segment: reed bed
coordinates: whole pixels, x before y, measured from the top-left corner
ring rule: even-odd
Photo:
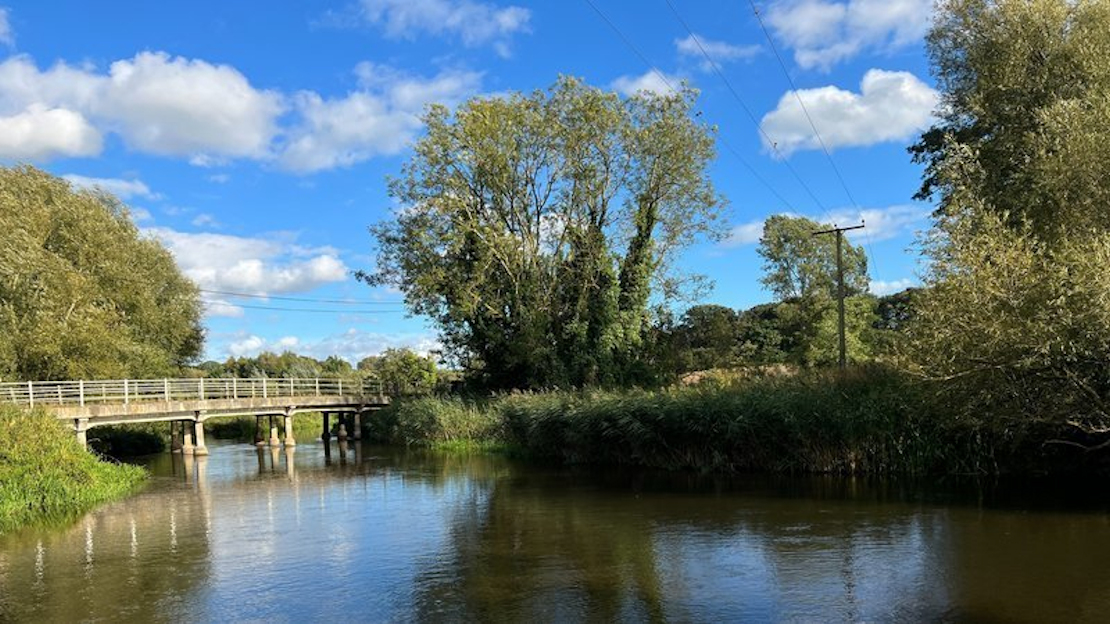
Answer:
[[[470,400],[459,398],[418,398],[398,403],[384,412],[373,433],[380,441],[421,446],[460,445],[461,441],[520,449],[529,456],[569,463],[625,464],[659,468],[731,472],[903,473],[916,474],[969,471],[971,462],[967,456],[972,433],[934,417],[920,391],[901,376],[884,369],[861,369],[844,374],[823,372],[729,380],[656,390],[596,391],[561,391],[504,395]]]

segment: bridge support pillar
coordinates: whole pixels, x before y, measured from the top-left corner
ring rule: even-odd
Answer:
[[[263,416],[259,416],[255,415],[256,423],[255,431],[254,442],[257,447],[261,447],[265,446],[265,442],[264,437],[262,426],[262,420]]]
[[[204,456],[209,454],[208,450],[205,443],[204,423],[198,411],[194,429],[195,433],[195,443],[194,454],[198,456]]]
[[[75,426],[76,438],[83,448],[87,448],[87,431],[89,427],[88,423],[88,419],[75,419]]]
[[[186,455],[193,455],[195,450],[193,439],[194,432],[192,431],[191,422],[189,421],[181,421],[183,438],[182,453]]]
[[[354,421],[353,426],[352,436],[354,440],[361,440],[362,436],[362,412],[360,411],[355,413],[353,420]]]
[[[330,412],[322,412],[323,430],[321,435],[321,439],[326,442],[330,439]]]
[[[269,445],[273,447],[277,447],[281,444],[278,434],[278,426],[273,415],[269,415],[269,420],[270,432]]]
[[[340,442],[345,442],[348,436],[347,431],[345,425],[345,421],[347,418],[347,414],[340,414],[338,421],[337,437]]]
[[[284,443],[286,447],[292,447],[296,445],[294,433],[293,416],[290,410],[286,410],[284,417]]]
[[[183,444],[180,430],[179,421],[170,421],[170,447],[171,453],[178,454],[182,453]]]

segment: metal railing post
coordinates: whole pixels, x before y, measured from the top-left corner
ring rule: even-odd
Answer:
[[[27,383],[28,390],[28,394],[29,406],[32,407],[34,406],[34,393],[33,382],[29,381]]]
[[[85,401],[84,380],[79,380],[79,402],[80,406],[84,407]]]
[[[232,378],[232,396],[233,400],[238,398],[237,393],[237,378]]]
[[[125,379],[123,380],[124,396],[124,405],[129,404],[129,381]]]
[[[316,396],[320,396],[320,388],[319,379],[318,377],[314,379],[315,383],[315,392]]]
[[[266,378],[262,378],[263,399],[264,398],[268,398],[267,387],[267,380]]]
[[[170,402],[170,388],[168,379],[164,378],[163,381],[165,402]]]
[[[342,378],[339,378],[338,383],[338,395],[341,396],[343,395],[343,382]]]
[[[200,400],[205,400],[204,378],[199,378],[199,388]]]

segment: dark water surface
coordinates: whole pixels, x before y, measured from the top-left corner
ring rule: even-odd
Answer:
[[[341,449],[308,443],[290,451],[215,443],[208,458],[157,457],[151,461],[155,481],[143,494],[98,509],[68,527],[30,530],[0,538],[0,620],[36,622],[107,621],[145,622],[449,621],[635,621],[716,622],[765,621],[861,621],[1110,622],[1110,492],[1079,497],[1062,488],[874,482],[837,478],[719,478],[536,466],[494,457],[409,452],[365,446]]]

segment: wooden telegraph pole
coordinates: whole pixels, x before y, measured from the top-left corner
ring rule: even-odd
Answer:
[[[865,223],[859,225],[841,228],[835,226],[831,229],[815,232],[814,236],[830,234],[836,234],[836,252],[838,292],[838,318],[839,340],[839,368],[844,371],[847,362],[846,353],[845,320],[845,293],[842,251],[843,232],[865,228]]]

